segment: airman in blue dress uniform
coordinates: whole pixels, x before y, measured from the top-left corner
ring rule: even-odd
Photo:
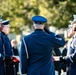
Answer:
[[[74,34],[69,42],[68,46],[68,50],[67,55],[68,56],[62,57],[59,59],[66,64],[70,65],[69,66],[69,75],[76,75],[76,15],[74,15],[74,19],[72,23],[72,27]]]
[[[11,60],[11,56],[13,55],[11,48],[12,48],[10,42],[10,41],[7,35],[8,35],[9,31],[10,31],[9,24],[10,21],[8,20],[3,21],[1,22],[2,26],[2,30],[0,32],[0,75],[14,75],[14,71],[13,64],[11,64],[12,58]]]
[[[52,51],[54,47],[58,47],[56,48],[63,46],[64,46],[65,42],[63,38],[61,36],[57,35],[54,33],[47,31],[49,30],[44,30],[44,23],[48,21],[47,20],[45,17],[41,16],[34,16],[33,15],[32,20],[34,24],[33,24],[35,29],[34,32],[33,32],[29,35],[25,36],[22,40],[20,52],[21,69],[22,75],[55,75],[55,71],[54,66],[52,59]],[[27,56],[27,52],[28,54],[28,59]],[[24,42],[23,40],[24,38]]]

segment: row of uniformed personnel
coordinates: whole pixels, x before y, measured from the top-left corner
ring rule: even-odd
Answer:
[[[51,32],[47,29],[45,28],[45,24],[43,23],[47,22],[47,19],[45,17],[41,16],[34,16],[33,18],[32,16],[33,25],[35,30],[34,30],[30,35],[23,37],[21,45],[20,53],[20,57],[21,71],[22,75],[55,75],[55,71],[53,62],[52,57],[52,52],[53,48],[56,48],[54,47],[58,48],[64,46],[65,42],[65,41],[61,36],[54,34],[56,33]],[[10,42],[8,37],[7,36],[9,32],[9,21],[7,20],[5,21],[1,21],[0,24],[1,22],[0,26],[1,25],[0,35],[1,33],[0,42],[0,75],[15,75],[14,68],[13,69],[13,64],[11,63],[13,59],[12,57],[13,55],[13,51],[12,53]]]
[[[0,16],[0,75],[17,75],[15,69],[16,71],[15,66],[15,64],[19,62],[20,61],[16,61],[18,60],[12,55],[14,55],[11,44],[10,45],[10,41],[7,35],[8,35],[10,30],[10,26],[9,22],[11,21],[7,20],[3,21],[1,17],[1,14]]]
[[[70,37],[72,38],[68,41],[67,46],[67,55],[65,57],[61,57],[60,60],[66,64],[68,64],[68,70],[67,75],[76,75],[76,15],[73,15],[74,19],[75,20],[71,21],[71,24],[69,26],[69,34],[68,32],[69,36]]]

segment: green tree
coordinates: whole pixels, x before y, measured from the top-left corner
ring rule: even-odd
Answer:
[[[31,27],[32,25],[31,17],[34,15],[40,15],[45,16],[48,20],[47,25],[50,25],[48,26],[52,25],[57,27],[58,28],[67,27],[69,22],[69,20],[73,20],[73,14],[74,14],[76,13],[76,9],[74,8],[76,8],[76,4],[75,0],[0,0],[0,12],[3,16],[3,20],[9,19],[11,20],[10,25],[11,23],[11,32],[13,32],[17,34],[20,34],[22,30],[21,28],[24,26],[28,26]]]

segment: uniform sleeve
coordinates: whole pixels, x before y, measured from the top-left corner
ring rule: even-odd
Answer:
[[[49,34],[53,34],[55,38],[55,47],[59,48],[60,47],[64,46],[65,42],[65,41],[61,36],[57,35],[54,33],[50,31],[49,32],[49,28],[48,30],[45,26],[44,29],[44,31]]]
[[[60,36],[55,34],[55,47],[57,48],[61,47],[65,45],[65,40]]]
[[[21,70],[22,74],[26,74],[27,72],[27,56],[25,48],[23,41],[23,39],[21,43],[20,54],[20,60]]]
[[[76,52],[72,54],[70,54],[70,55],[65,57],[65,59],[68,64],[72,63],[76,63]]]
[[[74,53],[69,55],[68,58],[66,55],[66,59],[67,63],[76,63],[76,40],[75,38],[71,46],[72,48],[73,50],[74,48]]]

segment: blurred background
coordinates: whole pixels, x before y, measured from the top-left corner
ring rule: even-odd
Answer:
[[[15,38],[19,38],[21,35],[25,35],[31,32],[32,30],[32,24],[31,17],[35,15],[41,15],[47,18],[48,20],[47,24],[46,25],[50,30],[58,33],[61,32],[60,34],[66,33],[62,31],[65,31],[68,26],[69,22],[69,20],[72,20],[73,18],[73,14],[75,14],[76,12],[76,1],[74,0],[0,0],[0,14],[2,14],[3,18],[3,20],[9,19],[11,22],[10,21],[11,26],[10,37],[10,39]],[[67,37],[67,35],[64,36]],[[19,39],[16,40],[19,41]],[[13,33],[13,37],[12,35]],[[59,30],[61,31],[58,31]]]
[[[32,24],[33,24],[31,18],[32,16],[37,15],[41,15],[47,18],[48,20],[47,24],[46,22],[46,27],[50,29],[49,30],[56,33],[60,35],[66,40],[68,40],[68,33],[67,31],[70,19],[71,20],[73,20],[73,15],[76,14],[76,0],[0,0],[0,14],[2,15],[3,19],[4,20],[8,19],[10,20],[11,30],[9,35],[8,35],[10,39],[10,40],[15,39],[17,40],[18,44],[18,48],[20,48],[20,41],[22,37],[29,34],[33,31]]]

